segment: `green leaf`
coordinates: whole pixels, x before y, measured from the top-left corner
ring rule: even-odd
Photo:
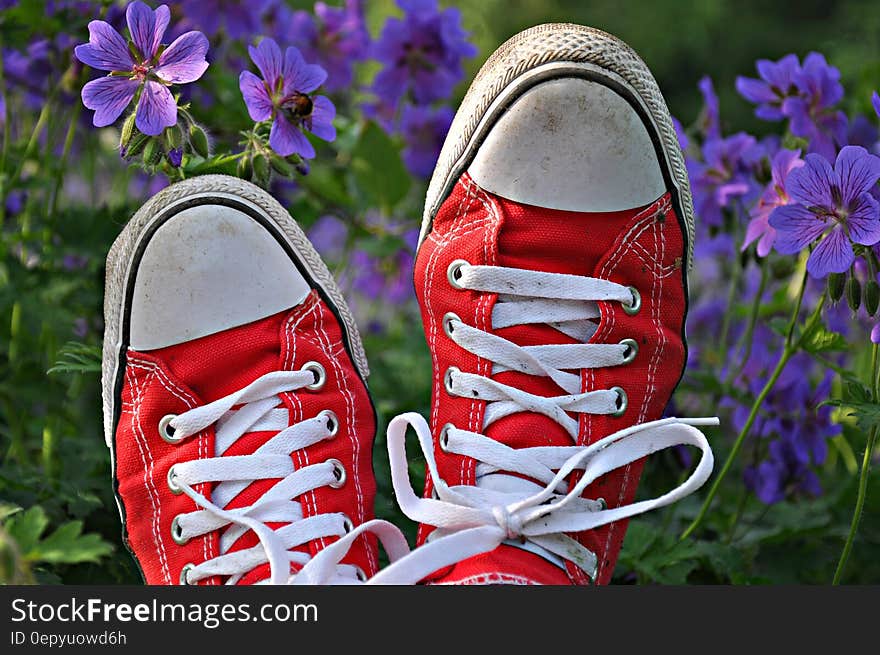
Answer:
[[[34,506],[23,512],[16,513],[9,517],[4,526],[8,534],[16,541],[21,552],[28,561],[55,564],[70,564],[86,562],[96,562],[113,551],[113,545],[103,540],[99,534],[82,534],[83,523],[79,521],[71,521],[63,524],[44,539],[40,538],[49,525],[49,519],[44,509],[39,506]]]
[[[101,347],[70,341],[60,348],[55,365],[48,370],[47,374],[68,373],[100,373],[102,364],[102,354]]]
[[[29,554],[36,546],[40,537],[49,524],[49,519],[42,507],[34,506],[23,512],[18,513],[9,518],[5,526],[7,532],[17,542],[22,553]]]
[[[397,148],[385,132],[374,122],[370,121],[366,124],[352,153],[351,167],[356,184],[368,201],[375,206],[390,208],[404,198],[409,188],[411,180],[404,166]]]
[[[69,564],[85,562],[96,562],[113,551],[113,546],[105,541],[97,534],[90,534],[82,535],[83,522],[79,521],[72,521],[62,525],[44,540],[39,543],[36,555],[36,559],[43,562],[56,564],[63,563]]]
[[[22,508],[20,506],[13,504],[4,502],[0,502],[0,521],[2,521],[13,515],[18,513],[22,511]]]
[[[860,428],[867,431],[875,426],[880,425],[880,404],[871,402],[844,401],[835,399],[826,401],[819,405],[827,405],[850,408],[851,411],[844,414],[849,417],[853,417]]]
[[[768,327],[777,334],[781,336],[786,336],[789,328],[789,320],[782,317],[774,317],[767,322]]]
[[[817,321],[805,332],[801,336],[799,342],[801,347],[808,352],[815,354],[825,352],[839,351],[846,350],[848,346],[844,336],[836,332],[829,331]]]

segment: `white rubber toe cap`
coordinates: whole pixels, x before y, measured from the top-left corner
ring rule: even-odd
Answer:
[[[479,186],[497,195],[522,203],[554,209],[590,212],[604,212],[631,209],[649,204],[666,192],[666,186],[653,143],[641,119],[627,101],[608,86],[582,78],[566,77],[541,83],[519,96],[498,120],[486,137],[469,168],[470,175]]]
[[[159,227],[150,239],[140,260],[135,277],[130,318],[130,347],[139,351],[148,351],[188,341],[261,319],[297,305],[309,294],[310,287],[289,256],[268,230],[255,219],[236,209],[220,205],[204,204],[182,210]]]

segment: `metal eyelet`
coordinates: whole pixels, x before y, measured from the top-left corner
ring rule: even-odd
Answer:
[[[620,341],[618,344],[624,346],[628,349],[624,351],[622,364],[627,364],[633,361],[638,353],[639,347],[638,343],[634,339],[628,338]]]
[[[318,414],[318,418],[326,418],[326,426],[328,430],[328,437],[335,437],[339,431],[340,423],[336,413],[331,410],[323,410]]]
[[[601,497],[596,499],[596,502],[600,504],[600,512],[608,508],[607,503],[604,498]]]
[[[188,573],[195,568],[195,565],[191,563],[186,563],[181,570],[179,581],[179,584],[185,586],[189,586],[190,584],[188,580]]]
[[[630,316],[635,315],[641,310],[641,296],[638,290],[634,286],[629,286],[628,289],[630,290],[632,297],[632,303],[622,303],[622,306],[625,313]]]
[[[301,370],[305,371],[307,370],[312,372],[316,380],[311,384],[305,386],[305,389],[313,391],[321,389],[324,385],[326,381],[326,372],[323,366],[319,362],[313,361],[309,361],[302,366]]]
[[[158,430],[159,434],[163,440],[170,444],[175,445],[181,442],[185,437],[175,437],[175,429],[170,425],[171,421],[178,416],[175,414],[168,414],[161,419],[158,426]]]
[[[366,573],[361,567],[355,565],[355,572],[357,579],[361,582],[365,582],[369,579]]]
[[[447,270],[447,277],[450,284],[453,288],[461,290],[465,288],[461,285],[459,281],[461,277],[461,268],[471,265],[466,260],[458,259],[451,262]]]
[[[617,417],[623,415],[627,408],[628,402],[628,398],[624,389],[618,386],[614,386],[611,390],[617,394],[617,401],[616,405],[617,407],[616,411],[611,414],[612,416]]]
[[[171,528],[171,535],[174,542],[179,545],[184,545],[191,540],[182,536],[182,529],[179,523],[179,515],[175,515],[172,521]]]
[[[174,467],[173,465],[168,469],[167,478],[167,485],[169,489],[172,493],[176,495],[180,495],[183,491],[182,487],[179,486],[176,481],[176,474],[174,471]]]
[[[446,371],[444,375],[444,387],[448,395],[455,395],[452,386],[453,382],[452,377],[453,375],[461,372],[459,368],[452,366],[450,366]]]
[[[347,534],[353,531],[355,526],[352,520],[346,515],[345,515],[343,519],[343,528],[345,533]]]
[[[329,484],[330,487],[336,489],[341,488],[346,483],[347,477],[347,472],[342,462],[337,459],[330,459],[326,461],[331,464],[332,464],[335,481]]]
[[[456,321],[460,323],[462,322],[459,316],[453,312],[449,312],[444,315],[442,321],[443,327],[445,334],[452,339],[454,330],[452,323]]]
[[[441,450],[446,453],[449,453],[448,446],[448,434],[449,430],[455,427],[452,423],[447,423],[442,427],[438,437],[438,444]]]

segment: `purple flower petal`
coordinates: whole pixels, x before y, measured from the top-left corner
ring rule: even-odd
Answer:
[[[278,79],[282,74],[283,64],[283,57],[280,48],[274,40],[270,38],[265,38],[255,47],[249,46],[248,50],[251,58],[260,71],[263,77],[269,85],[271,90],[275,90]]]
[[[97,128],[112,124],[120,115],[130,103],[139,85],[138,81],[123,77],[114,77],[106,76],[89,82],[82,88],[82,97],[83,103],[87,108],[95,110],[93,123]]]
[[[872,104],[876,113],[880,118],[880,94],[875,91],[872,95]]]
[[[822,279],[830,273],[843,273],[853,264],[854,254],[850,241],[840,226],[835,226],[823,240],[816,246],[807,261],[807,271],[814,278]]]
[[[197,31],[190,31],[178,37],[160,56],[155,73],[162,79],[168,82],[181,84],[195,81],[200,78],[207,68],[209,63],[205,60],[209,44],[205,35]]]
[[[771,172],[773,184],[784,192],[786,192],[786,186],[788,177],[793,170],[803,166],[804,162],[800,157],[800,150],[795,150],[781,149],[774,156],[771,165]]]
[[[331,142],[336,139],[336,130],[333,123],[336,113],[335,107],[331,101],[324,96],[318,96],[313,99],[313,108],[311,116],[312,123],[309,130],[318,137],[326,141]]]
[[[177,105],[171,93],[167,87],[157,82],[150,81],[145,84],[137,109],[135,124],[142,133],[153,136],[161,134],[164,128],[175,125],[177,121]]]
[[[108,71],[130,71],[134,63],[125,41],[121,35],[106,22],[94,20],[89,23],[90,40],[88,44],[78,45],[75,49],[75,55],[83,63],[93,68]]]
[[[880,203],[866,192],[852,202],[846,221],[850,237],[855,243],[868,246],[876,244],[880,239]]]
[[[871,342],[876,344],[880,344],[880,323],[876,323],[873,327],[870,334],[870,338]]]
[[[317,65],[306,63],[299,50],[293,47],[286,49],[283,72],[284,78],[284,95],[289,96],[296,92],[306,94],[315,90],[327,79],[327,73],[323,68]]]
[[[804,166],[792,171],[788,176],[787,189],[788,193],[791,198],[808,206],[832,207],[833,203],[831,188],[836,184],[837,180],[829,161],[820,155],[814,154],[807,154]]]
[[[848,208],[858,197],[872,189],[880,178],[880,158],[869,154],[865,149],[859,146],[845,146],[839,153],[834,167],[834,171],[839,180],[843,207]]]
[[[133,43],[142,56],[144,61],[149,61],[155,54],[170,20],[170,11],[166,5],[161,5],[155,12],[142,2],[136,1],[129,5],[126,12],[126,18]]]
[[[273,106],[263,81],[255,75],[249,71],[243,71],[240,75],[239,86],[250,116],[253,121],[263,121],[267,120],[271,117]]]
[[[827,221],[810,211],[802,205],[792,204],[775,208],[769,218],[769,225],[778,231],[775,246],[776,250],[783,254],[793,254],[800,251],[817,239],[828,226]]]
[[[279,113],[274,120],[270,133],[270,145],[275,152],[282,156],[288,156],[292,154],[298,154],[306,159],[314,158],[316,153],[313,146],[303,134],[283,116]]]
[[[776,95],[767,83],[762,80],[741,76],[737,76],[735,86],[738,93],[747,100],[753,103],[769,103],[778,99]]]

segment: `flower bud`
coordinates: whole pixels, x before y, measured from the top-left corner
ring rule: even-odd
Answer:
[[[864,298],[865,308],[869,316],[874,316],[877,312],[880,305],[880,285],[877,281],[872,279],[867,282],[864,289]]]
[[[155,138],[149,138],[144,148],[142,158],[145,165],[150,166],[155,166],[161,161],[163,154],[162,150]]]
[[[242,179],[248,180],[252,177],[253,173],[253,169],[251,165],[250,157],[243,157],[238,161],[237,170],[237,175]]]
[[[182,162],[183,152],[182,148],[178,147],[169,150],[166,155],[169,164],[177,168],[181,166]]]
[[[183,136],[181,131],[176,125],[165,129],[165,135],[164,133],[165,140],[168,150],[171,150],[181,148],[183,143]]]
[[[132,137],[127,146],[120,154],[126,159],[130,159],[138,155],[142,152],[149,141],[151,141],[151,138],[139,132]]]
[[[271,173],[269,162],[265,156],[261,155],[256,155],[253,160],[254,181],[262,187],[268,187]]]
[[[861,286],[858,280],[854,276],[850,276],[846,284],[845,290],[849,307],[854,313],[858,310],[861,304]]]
[[[270,159],[271,167],[279,174],[284,177],[292,177],[294,174],[294,168],[284,159],[278,156],[274,155]]]
[[[846,281],[846,276],[842,273],[830,273],[827,279],[827,288],[829,297],[832,302],[836,303],[842,298]]]
[[[119,146],[121,153],[126,156],[128,147],[134,134],[135,126],[135,112],[132,112],[126,119],[123,124],[121,131]]]
[[[209,144],[206,132],[198,125],[194,124],[190,126],[189,133],[190,142],[195,153],[204,158],[208,158],[210,154]]]

